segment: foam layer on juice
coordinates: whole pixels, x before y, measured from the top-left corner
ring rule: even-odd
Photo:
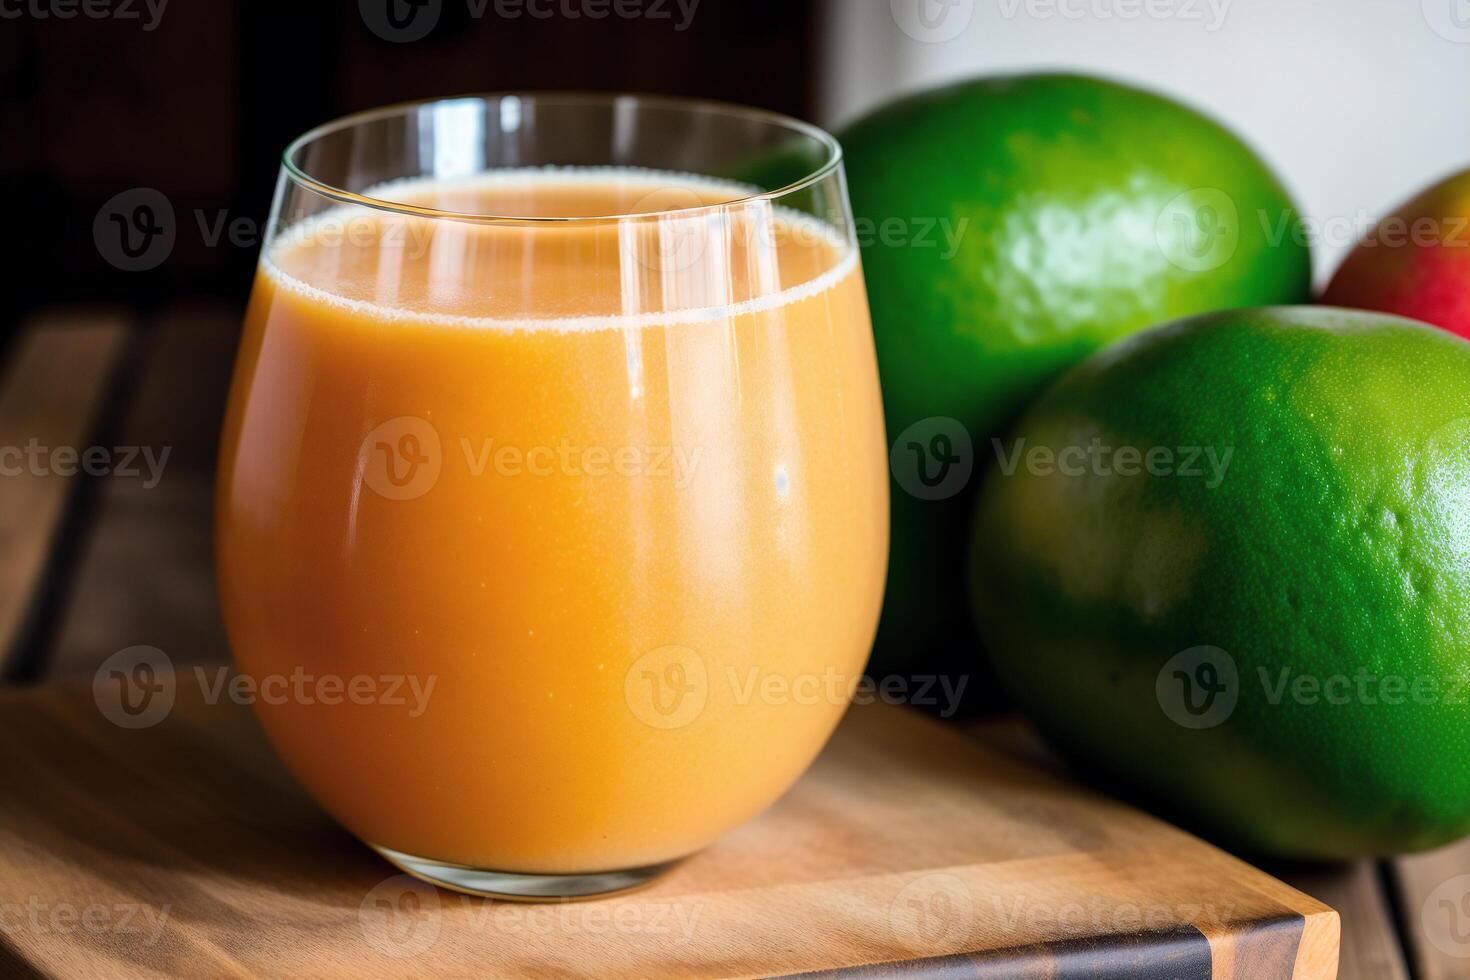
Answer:
[[[765,222],[772,238],[807,243],[798,247],[812,257],[821,252],[823,268],[805,280],[735,302],[686,306],[641,313],[597,313],[554,317],[466,315],[372,301],[350,294],[333,283],[309,282],[331,276],[296,274],[293,260],[309,249],[348,247],[333,242],[351,241],[354,225],[360,235],[364,221],[380,232],[396,222],[403,227],[444,230],[448,221],[462,228],[493,228],[492,223],[469,218],[406,217],[400,213],[351,205],[339,205],[288,227],[261,255],[261,271],[276,287],[310,300],[384,322],[407,321],[465,328],[529,331],[589,331],[722,320],[781,307],[821,294],[854,274],[858,264],[857,249],[836,228],[807,213],[768,203],[763,212],[735,208],[736,220]],[[633,199],[619,202],[626,210],[571,215],[580,218],[607,218],[602,231],[612,234],[614,217],[728,203],[759,193],[753,186],[680,172],[618,167],[505,168],[459,178],[407,178],[365,188],[363,196],[406,206],[459,215],[476,215],[476,196],[522,190],[532,206],[537,191],[571,191],[579,187]],[[528,237],[584,225],[580,222],[557,222],[533,209],[518,213],[513,233]],[[716,238],[708,230],[717,219],[706,214],[658,219],[688,222],[705,229],[706,243]],[[636,224],[643,229],[652,229],[652,217]],[[537,276],[534,265],[523,274]]]

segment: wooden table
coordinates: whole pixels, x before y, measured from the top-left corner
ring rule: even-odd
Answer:
[[[1332,977],[1337,960],[1338,918],[1327,906],[1149,815],[1078,787],[1005,749],[907,709],[881,704],[854,707],[817,763],[777,805],[638,893],[596,901],[529,905],[486,901],[437,890],[400,874],[336,827],[289,781],[242,706],[208,697],[186,670],[173,678],[166,712],[114,719],[111,688],[60,684],[0,697],[0,892],[0,924],[12,963],[41,975],[320,977],[788,976],[823,971],[852,975],[1096,978],[1133,977],[1184,980]]]
[[[274,975],[298,957],[317,973],[404,975],[416,959],[387,956],[362,931],[374,908],[400,908],[409,894],[438,899],[440,939],[427,956],[451,975],[497,974],[492,948],[452,940],[485,914],[444,893],[420,894],[400,880],[393,895],[372,893],[392,872],[330,824],[282,775],[244,712],[182,701],[165,725],[134,733],[101,723],[88,694],[97,665],[121,648],[144,643],[166,650],[177,668],[223,664],[227,655],[214,597],[210,557],[209,496],[214,447],[239,317],[236,310],[183,305],[144,317],[101,309],[59,310],[23,325],[0,376],[0,446],[170,448],[162,478],[28,472],[0,479],[0,663],[9,682],[0,722],[11,725],[0,781],[0,973],[7,975],[154,975],[172,970],[208,975]],[[716,925],[703,944],[681,944],[689,972],[738,974],[756,960],[715,960],[724,943],[767,952],[757,972],[791,972],[825,963],[882,972],[905,959],[904,975],[1031,976],[1020,968],[1061,969],[1100,949],[1149,954],[1123,963],[1157,962],[1170,948],[1187,963],[1192,943],[1204,936],[1213,950],[1211,976],[1288,976],[1329,976],[1336,920],[1323,907],[1243,863],[1129,807],[1079,790],[1017,721],[982,724],[978,744],[894,708],[857,711],[810,778],[773,811],[636,900],[673,905],[697,895]],[[1265,871],[1335,909],[1341,918],[1340,975],[1345,978],[1470,977],[1470,843],[1427,855],[1330,867],[1269,867]],[[928,788],[953,804],[965,853],[934,854],[915,863],[894,856],[954,830],[902,822],[910,839],[828,807],[828,819],[870,846],[868,857],[826,857],[789,880],[758,861],[799,839],[810,809],[862,769],[853,761],[877,731],[899,746],[921,738],[955,760]],[[966,938],[946,954],[944,929],[896,937],[894,922],[967,896],[1019,898],[1043,909],[1092,908],[1080,930],[1027,926],[1036,916],[968,916]],[[172,907],[159,959],[98,925],[122,895],[137,909]],[[602,974],[636,973],[640,946],[623,940],[567,947],[605,951],[602,960],[561,962]],[[92,927],[15,926],[26,906],[85,912],[97,904]],[[1138,901],[1140,882],[1174,912],[1153,930],[1134,928],[1125,910]],[[1029,800],[1019,825],[1035,823],[1039,837],[996,832],[1008,801]],[[214,839],[223,820],[239,840],[276,859],[260,863]],[[1192,894],[1228,898],[1229,913],[1202,918]],[[168,778],[136,783],[122,778],[149,757]],[[977,771],[1010,786],[1009,795],[975,791]],[[523,973],[554,972],[555,957],[514,961]],[[762,890],[768,918],[755,917],[739,893]],[[889,779],[900,779],[912,760],[888,757]],[[1071,850],[1050,851],[1038,841],[1072,838]],[[821,918],[817,910],[836,907],[856,918]],[[875,792],[873,802],[904,802],[903,794]],[[887,909],[865,932],[852,924]]]

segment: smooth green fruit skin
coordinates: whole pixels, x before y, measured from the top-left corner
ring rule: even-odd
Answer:
[[[1032,405],[1013,433],[1029,447],[1089,445],[1169,447],[1182,467],[1182,446],[1234,450],[1222,481],[1181,475],[1068,475],[1018,463],[1012,475],[992,471],[979,500],[973,545],[974,589],[995,667],[1010,692],[1055,744],[1112,786],[1125,785],[1228,843],[1258,853],[1318,860],[1432,848],[1470,830],[1470,343],[1423,324],[1383,314],[1303,307],[1226,312],[1187,319],[1123,341],[1067,373]],[[1237,704],[1222,723],[1195,731],[1171,721],[1155,683],[1172,656],[1202,644],[1224,649],[1238,668]],[[1317,700],[1280,682],[1306,675],[1323,685]]]
[[[977,465],[966,491],[946,500],[925,502],[893,484],[889,584],[872,670],[879,674],[963,663],[974,646],[964,587],[964,555],[975,484],[993,456],[990,440],[1045,381],[1112,340],[1175,317],[1222,308],[1306,301],[1310,295],[1310,256],[1292,233],[1296,211],[1283,186],[1248,147],[1218,124],[1164,97],[1095,78],[1055,74],[983,78],[915,96],[880,109],[840,132],[868,287],[890,440],[921,419],[942,415],[960,420],[971,433]],[[1234,236],[1219,230],[1232,221]]]

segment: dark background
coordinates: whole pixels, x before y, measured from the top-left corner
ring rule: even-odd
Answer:
[[[243,303],[258,250],[255,232],[267,215],[281,152],[294,136],[342,114],[400,101],[485,91],[567,89],[651,92],[723,99],[811,117],[820,13],[816,0],[700,0],[687,22],[676,0],[619,0],[643,12],[636,17],[609,15],[597,20],[586,15],[597,5],[551,0],[304,0],[294,4],[221,0],[170,0],[156,20],[143,0],[112,0],[108,16],[56,16],[71,0],[47,1],[48,16],[37,16],[24,0],[0,3],[0,186],[24,235],[8,237],[15,254],[7,263],[11,287],[0,292],[0,322],[8,335],[17,320],[41,305],[82,300],[119,300],[142,312],[183,297],[204,296]],[[94,238],[93,221],[112,196],[138,188],[160,190],[174,209],[178,237],[166,261],[147,271],[122,271],[102,258]],[[214,231],[238,219],[245,233],[209,243]],[[390,6],[404,30],[397,35],[386,17]]]

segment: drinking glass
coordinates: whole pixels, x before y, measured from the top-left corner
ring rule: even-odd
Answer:
[[[705,102],[628,96],[502,94],[413,103],[350,116],[305,134],[286,150],[240,348],[224,430],[216,504],[218,582],[233,654],[267,736],[296,779],[340,823],[401,869],[454,890],[523,899],[587,896],[636,887],[773,803],[809,766],[841,716],[867,659],[881,598],[887,546],[886,451],[870,325],[837,142],[813,126],[767,112]]]

